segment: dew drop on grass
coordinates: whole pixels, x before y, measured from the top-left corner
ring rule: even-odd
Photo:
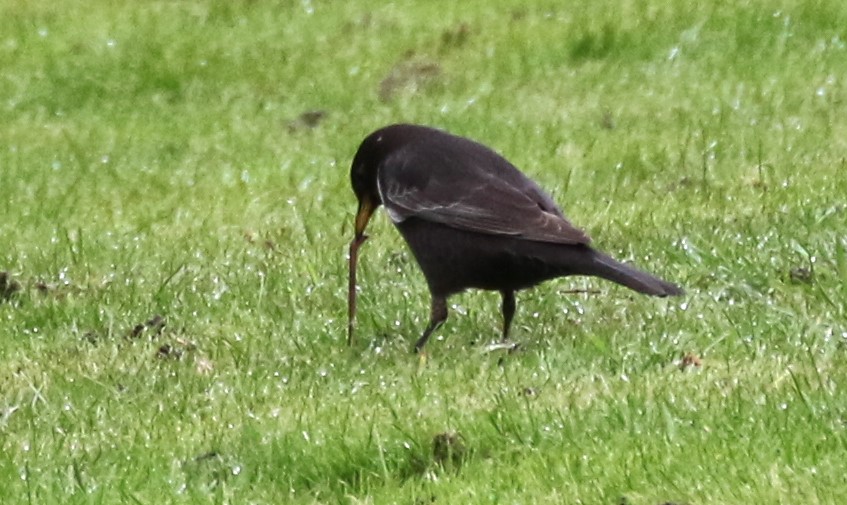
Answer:
[[[668,60],[672,60],[671,61],[675,60],[678,56],[680,52],[680,51],[679,47],[673,47],[670,51],[669,53]]]

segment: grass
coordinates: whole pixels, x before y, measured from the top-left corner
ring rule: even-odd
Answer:
[[[0,238],[0,266],[20,289],[0,291],[0,495],[18,503],[598,503],[611,504],[840,503],[847,490],[843,463],[847,454],[847,208],[846,7],[836,0],[709,3],[641,1],[556,2],[135,2],[0,2]],[[513,333],[526,350],[509,356],[481,351],[499,333],[498,296],[473,292],[453,298],[452,316],[429,345],[425,361],[409,353],[429,310],[425,284],[403,242],[384,217],[375,219],[361,260],[358,343],[345,347],[346,250],[355,204],[348,182],[349,163],[360,139],[379,126],[400,120],[435,125],[491,145],[550,190],[574,222],[588,230],[600,248],[687,286],[684,299],[655,301],[591,279],[558,280],[521,294]],[[440,434],[453,442],[445,456],[432,448]],[[702,366],[679,369],[686,353],[698,356]],[[573,288],[599,288],[603,295],[566,295]]]

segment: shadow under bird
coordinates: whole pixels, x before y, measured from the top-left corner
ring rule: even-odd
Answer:
[[[356,270],[359,248],[367,238],[364,231],[374,211],[382,205],[408,244],[424,274],[431,294],[431,311],[429,323],[415,345],[415,351],[421,351],[431,334],[448,318],[447,297],[470,288],[499,291],[502,295],[503,341],[507,340],[516,305],[514,293],[553,278],[574,275],[596,276],[648,295],[663,297],[684,293],[680,287],[622,263],[592,248],[586,233],[572,225],[547,193],[503,157],[482,144],[432,128],[417,125],[397,124],[379,129],[365,138],[354,157],[351,169],[352,188],[358,200],[354,238],[350,245],[349,311],[348,340],[352,344],[356,310]]]

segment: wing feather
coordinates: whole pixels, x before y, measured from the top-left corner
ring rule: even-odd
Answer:
[[[391,219],[396,222],[415,217],[470,231],[518,237],[530,240],[567,244],[587,244],[591,240],[584,232],[571,224],[547,194],[504,158],[480,144],[457,137],[450,137],[449,141],[412,143],[398,150],[384,159],[378,170],[378,185],[381,197]]]

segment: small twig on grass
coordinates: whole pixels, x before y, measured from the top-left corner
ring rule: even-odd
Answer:
[[[561,293],[566,294],[600,294],[603,292],[598,289],[582,289],[576,288],[562,291]]]

